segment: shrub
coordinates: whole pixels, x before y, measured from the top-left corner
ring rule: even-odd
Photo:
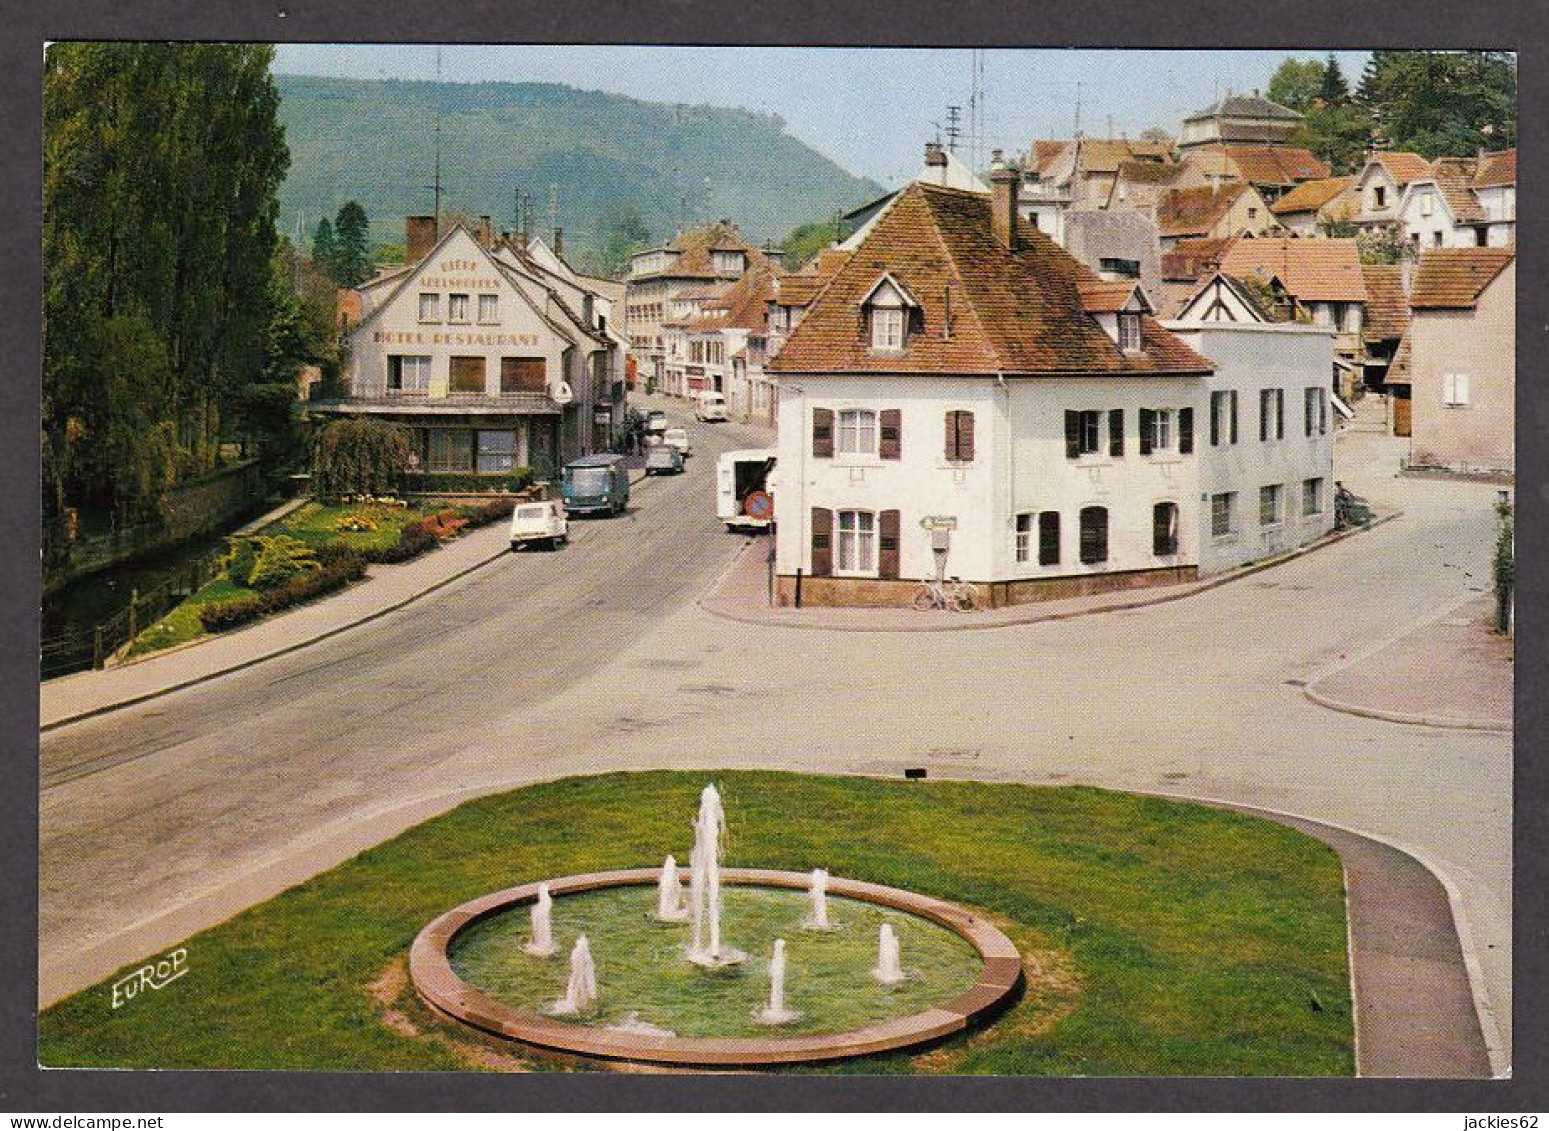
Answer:
[[[262,594],[209,604],[200,609],[199,618],[206,632],[220,632],[248,623],[259,618],[344,587],[365,575],[365,562],[357,555],[347,552],[333,555],[334,560],[331,564],[296,575],[282,585]]]
[[[376,496],[393,494],[400,485],[408,463],[409,447],[407,436],[401,428],[376,420],[336,420],[319,431],[314,445],[312,467],[312,489],[315,496],[330,501],[349,496]]]
[[[409,489],[424,494],[492,493],[501,491],[514,492],[523,490],[530,486],[535,478],[533,469],[529,467],[518,467],[508,473],[490,474],[462,473],[432,473],[414,474],[407,477],[406,483]]]
[[[355,550],[341,542],[326,542],[316,548],[317,561],[324,570],[340,568],[356,572],[355,577],[364,576],[366,565],[366,559]]]
[[[250,588],[262,590],[278,588],[298,574],[319,569],[315,547],[286,535],[255,538],[258,543],[256,560],[248,581]]]
[[[229,580],[238,585],[246,587],[253,572],[257,556],[253,538],[238,537],[229,539],[231,549],[226,562],[226,572]]]
[[[259,596],[232,599],[205,605],[199,609],[199,619],[205,631],[214,633],[237,627],[260,617],[267,611],[266,598]]]
[[[364,533],[375,532],[378,528],[378,523],[362,512],[355,512],[339,518],[333,525],[333,530],[337,533]]]
[[[454,510],[447,510],[430,516],[423,520],[424,524],[430,532],[436,536],[438,540],[444,541],[456,536],[467,523],[466,519],[462,517]]]
[[[407,525],[401,530],[398,541],[388,547],[363,551],[362,555],[367,561],[389,564],[399,563],[410,560],[439,544],[439,537],[429,526],[426,519]]]
[[[458,513],[464,518],[469,529],[479,528],[509,518],[517,504],[513,499],[496,499],[489,502],[458,508]]]

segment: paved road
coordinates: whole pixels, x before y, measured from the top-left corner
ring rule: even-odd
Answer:
[[[1417,851],[1460,891],[1498,1026],[1510,1042],[1511,743],[1508,736],[1410,727],[1326,711],[1304,698],[1300,684],[1463,601],[1486,583],[1493,525],[1490,487],[1393,479],[1399,449],[1385,436],[1341,438],[1339,477],[1377,501],[1405,508],[1403,518],[1275,569],[1177,603],[1081,619],[980,632],[913,634],[827,633],[727,623],[691,603],[739,545],[709,519],[710,456],[697,456],[683,480],[654,483],[640,494],[637,521],[581,527],[572,552],[585,577],[565,577],[566,556],[511,559],[447,590],[444,596],[290,658],[150,705],[45,736],[45,779],[109,748],[122,764],[46,791],[43,801],[44,990],[77,987],[93,969],[84,948],[141,921],[143,954],[475,792],[573,773],[632,767],[780,766],[837,772],[894,772],[923,763],[936,776],[1100,784],[1263,806],[1364,830]],[[695,445],[743,443],[721,426],[695,429]],[[147,918],[181,905],[186,916],[150,923]]]

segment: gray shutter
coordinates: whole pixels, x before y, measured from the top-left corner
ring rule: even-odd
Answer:
[[[970,462],[975,459],[975,417],[973,412],[964,410],[957,413],[957,458],[961,461]]]

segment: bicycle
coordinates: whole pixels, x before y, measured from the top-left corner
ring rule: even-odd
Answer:
[[[954,577],[943,582],[928,578],[923,582],[913,601],[913,606],[917,611],[946,610],[957,612],[966,612],[975,609],[975,595],[971,586]]]

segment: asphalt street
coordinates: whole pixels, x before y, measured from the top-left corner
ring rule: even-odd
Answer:
[[[744,542],[713,519],[714,453],[754,441],[734,425],[690,425],[697,453],[683,476],[640,486],[628,517],[575,523],[569,550],[507,557],[421,602],[286,658],[42,736],[41,997],[50,1001],[471,795],[557,776],[619,768],[747,766],[894,774],[922,764],[935,776],[1095,784],[1235,802],[1314,817],[1386,839],[1417,853],[1459,892],[1495,1026],[1510,1047],[1511,738],[1505,735],[1407,726],[1332,712],[1306,700],[1301,685],[1467,600],[1488,584],[1494,490],[1486,485],[1395,479],[1399,442],[1369,433],[1341,437],[1337,475],[1376,502],[1405,509],[1397,521],[1188,600],[1065,621],[964,633],[834,633],[730,623],[694,605]]]

